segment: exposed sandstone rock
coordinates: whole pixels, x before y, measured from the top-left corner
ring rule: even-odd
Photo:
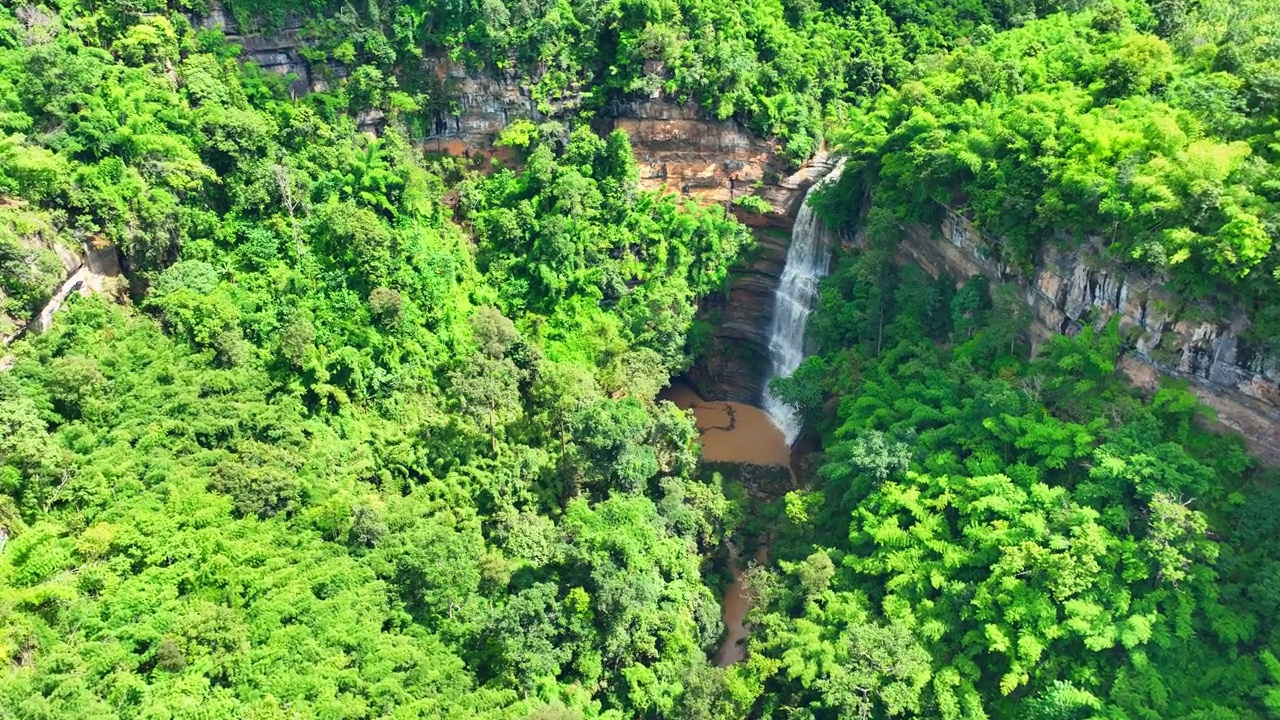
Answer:
[[[704,202],[731,203],[753,193],[768,202],[774,210],[763,214],[739,212],[749,225],[788,229],[806,189],[832,167],[824,153],[794,173],[779,156],[776,143],[759,137],[735,120],[720,121],[705,114],[695,102],[679,104],[660,97],[615,103],[595,126],[604,133],[618,128],[628,132],[639,167],[641,186],[650,189],[666,188]],[[454,112],[437,117],[422,144],[428,150],[462,156],[493,156],[496,134],[514,120],[526,118],[535,122],[567,117],[579,108],[579,99],[573,96],[539,107],[514,71],[479,70],[458,65],[442,57],[427,57],[423,64],[440,79],[447,95],[454,99]]]
[[[990,246],[970,221],[948,209],[939,227],[909,226],[899,247],[899,258],[917,263],[936,277],[943,272],[961,280],[981,273],[995,280],[1019,283],[1033,312],[1033,343],[1039,344],[1055,333],[1076,334],[1086,325],[1101,327],[1115,317],[1124,336],[1130,339],[1131,347],[1119,367],[1136,385],[1155,390],[1161,378],[1184,379],[1203,403],[1216,411],[1220,424],[1242,433],[1254,455],[1271,464],[1280,464],[1280,358],[1251,353],[1240,336],[1248,329],[1248,317],[1238,312],[1228,320],[1213,320],[1208,310],[1183,302],[1168,289],[1163,278],[1139,273],[1128,273],[1103,259],[1100,240],[1075,248],[1048,247],[1037,261],[1032,275],[1026,278],[989,256],[985,249]]]
[[[459,156],[477,154],[487,155],[492,154],[497,134],[512,121],[522,118],[540,122],[549,118],[539,111],[527,89],[520,84],[519,78],[513,71],[482,71],[472,70],[442,57],[428,57],[423,60],[424,68],[435,74],[454,103],[455,113],[435,117],[432,129],[423,144],[426,150]]]
[[[217,0],[211,0],[206,14],[192,17],[192,27],[204,30],[216,29],[222,31],[229,41],[241,46],[243,59],[255,63],[264,69],[283,75],[293,74],[295,78],[289,88],[296,96],[317,88],[323,81],[313,77],[310,66],[300,53],[300,49],[304,44],[300,37],[304,22],[300,17],[290,16],[279,30],[270,33],[242,32],[229,11]]]
[[[773,310],[773,297],[785,264],[790,233],[768,228],[756,231],[757,245],[750,257],[732,272],[728,292],[706,299],[701,314],[715,324],[707,347],[688,375],[704,397],[759,404],[770,362],[768,330]]]
[[[44,306],[32,318],[23,318],[20,325],[15,320],[0,315],[0,347],[6,347],[27,333],[44,333],[52,326],[54,315],[74,292],[86,297],[92,293],[114,292],[120,288],[112,286],[111,279],[120,275],[119,255],[116,246],[98,239],[89,239],[79,251],[54,243],[52,247],[62,264],[66,274],[59,286],[51,292]]]

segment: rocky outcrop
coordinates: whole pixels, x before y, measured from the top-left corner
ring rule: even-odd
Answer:
[[[269,33],[242,32],[229,11],[217,0],[212,0],[205,14],[192,17],[192,25],[197,29],[222,31],[229,41],[240,46],[242,59],[256,64],[266,70],[282,75],[294,75],[289,90],[296,96],[323,87],[324,80],[316,76],[299,50],[305,46],[302,36],[304,21],[298,16],[288,16],[281,27]]]
[[[768,203],[772,209],[761,214],[738,210],[743,220],[753,226],[789,229],[805,190],[830,170],[831,164],[823,152],[796,171],[781,158],[777,143],[760,137],[735,120],[718,120],[708,115],[693,101],[681,105],[659,97],[615,103],[604,128],[625,130],[631,138],[643,185],[652,188],[665,186],[681,194],[705,201],[732,205],[747,195],[754,195]]]
[[[754,226],[788,229],[806,189],[831,167],[822,154],[796,172],[780,156],[776,142],[762,138],[734,120],[717,120],[693,102],[679,104],[660,96],[615,102],[594,124],[600,133],[620,129],[628,133],[639,168],[641,185],[648,189],[666,188],[701,201],[732,205],[746,195],[755,195],[770,204],[771,210],[757,214],[738,209],[744,220]],[[580,107],[577,95],[539,105],[514,71],[467,68],[442,57],[425,57],[424,66],[440,80],[443,92],[451,99],[451,110],[437,115],[421,145],[427,150],[458,156],[494,156],[494,140],[502,129],[519,118],[539,122],[570,117]]]
[[[39,211],[31,212],[25,202],[0,197],[0,344],[7,345],[22,332],[33,309],[54,294],[60,282],[83,263],[82,253],[61,240],[49,216]]]
[[[701,315],[712,324],[711,335],[703,352],[687,376],[703,397],[759,404],[770,363],[768,330],[773,312],[773,297],[784,267],[790,234],[773,228],[756,229],[757,244],[749,256],[732,271],[728,288],[724,293],[705,299]]]
[[[85,297],[94,292],[102,293],[107,289],[108,279],[120,276],[119,252],[115,246],[108,243],[89,240],[78,253],[62,246],[55,246],[57,253],[68,273],[38,313],[21,325],[14,328],[11,333],[0,336],[0,347],[6,347],[27,333],[43,333],[52,326],[54,316],[73,293],[78,293]]]
[[[1054,333],[1075,334],[1088,324],[1100,328],[1115,317],[1130,346],[1119,367],[1138,386],[1154,391],[1162,378],[1184,379],[1202,402],[1216,412],[1219,423],[1242,434],[1253,454],[1268,464],[1280,465],[1280,358],[1253,352],[1242,338],[1249,320],[1241,311],[1224,320],[1196,304],[1184,302],[1168,289],[1163,278],[1124,271],[1104,259],[1100,239],[1072,247],[1046,247],[1029,278],[1005,266],[986,252],[991,245],[969,220],[947,208],[939,227],[908,226],[899,247],[899,259],[914,262],[935,276],[945,273],[959,280],[981,274],[995,280],[1018,283],[1033,314],[1032,345],[1039,345]]]
[[[428,56],[422,60],[425,70],[437,77],[442,94],[449,99],[449,110],[436,113],[421,144],[427,151],[462,157],[480,156],[489,158],[497,153],[494,143],[500,131],[515,120],[526,119],[539,123],[552,119],[564,117],[578,106],[576,99],[547,103],[541,110],[515,70],[474,69],[440,56]]]

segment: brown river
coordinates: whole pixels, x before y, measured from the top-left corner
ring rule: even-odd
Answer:
[[[702,458],[717,462],[736,462],[790,467],[791,451],[782,434],[763,410],[744,403],[702,400],[688,385],[674,384],[659,394],[661,398],[669,400],[681,408],[693,411],[702,444]],[[740,566],[739,549],[730,540],[728,548],[733,578],[723,595],[723,618],[726,634],[715,658],[717,665],[724,667],[745,659],[748,630],[745,620],[751,598],[750,592],[744,583],[745,570]],[[762,564],[767,561],[767,549],[762,545],[755,554],[755,561]]]

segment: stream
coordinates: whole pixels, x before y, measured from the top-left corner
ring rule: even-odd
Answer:
[[[791,468],[791,447],[804,429],[797,411],[767,390],[767,382],[776,377],[788,377],[800,366],[805,354],[807,319],[817,298],[819,281],[828,273],[832,249],[837,240],[809,204],[810,194],[841,177],[843,161],[808,190],[794,222],[784,270],[779,280],[769,330],[770,362],[762,402],[764,409],[736,402],[702,400],[691,388],[676,382],[660,395],[683,409],[693,411],[702,446],[702,459],[715,462],[731,462]],[[732,578],[723,595],[723,621],[727,631],[714,659],[723,668],[746,658],[746,640],[750,630],[744,621],[752,599],[737,545],[726,539]],[[768,547],[762,542],[753,561],[762,564],[768,561]],[[793,469],[791,479],[793,488],[796,480]]]
[[[733,462],[790,467],[791,449],[784,436],[764,410],[744,403],[721,401],[705,401],[686,385],[675,383],[659,395],[686,410],[692,410],[703,447],[702,459],[715,462]],[[733,541],[726,541],[733,578],[723,593],[723,622],[727,631],[714,659],[718,666],[724,667],[745,659],[748,629],[745,620],[752,596],[744,583],[746,569],[742,566],[739,548]],[[761,544],[754,557],[755,563],[764,564],[768,559],[768,549]]]

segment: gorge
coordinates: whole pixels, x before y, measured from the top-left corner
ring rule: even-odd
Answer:
[[[990,248],[1001,240],[987,237],[967,218],[948,207],[940,207],[937,223],[906,225],[897,254],[901,261],[918,263],[933,275],[946,274],[960,282],[976,274],[1020,284],[1034,313],[1037,340],[1118,316],[1123,327],[1137,334],[1121,368],[1139,385],[1153,390],[1161,378],[1186,381],[1224,426],[1242,434],[1260,459],[1280,464],[1280,360],[1248,341],[1249,316],[1232,308],[1210,308],[1167,291],[1163,278],[1128,271],[1089,242],[1068,244],[1043,254],[1030,274],[992,261]],[[649,96],[616,103],[594,121],[599,130],[622,129],[631,136],[644,188],[665,187],[701,202],[723,203],[755,231],[757,246],[733,271],[727,294],[706,298],[701,311],[713,326],[704,351],[688,375],[704,396],[761,405],[773,358],[770,346],[776,290],[782,280],[793,226],[801,216],[805,192],[835,165],[823,151],[797,169],[788,168],[776,142],[758,136],[734,120],[713,120],[696,102],[677,103],[657,91]],[[453,99],[452,110],[437,117],[422,143],[427,149],[461,157],[490,158],[497,132],[516,119],[546,120],[573,116],[574,102],[555,103],[541,111],[514,71],[469,68],[440,55],[427,55],[422,63]],[[241,47],[242,57],[272,72],[293,76],[293,93],[323,89],[348,72],[341,65],[313,65],[302,56],[305,48],[301,19],[289,19],[272,33],[241,33],[222,3],[212,2],[207,12],[193,17],[195,28],[220,29]],[[748,194],[766,201],[771,210],[755,213],[735,203]],[[386,118],[377,112],[362,115],[362,127],[375,134]]]
[[[1272,0],[933,1],[615,0],[18,0],[0,5],[0,717],[21,718],[627,720],[1105,720],[1280,720],[1280,146],[1276,146],[1280,10]]]
[[[936,223],[904,226],[897,256],[903,262],[917,262],[933,275],[948,274],[959,283],[976,274],[1021,284],[1035,316],[1037,338],[1104,323],[1113,315],[1139,335],[1121,367],[1137,384],[1153,390],[1161,378],[1186,381],[1226,428],[1242,433],[1260,459],[1280,465],[1280,358],[1253,351],[1245,339],[1249,317],[1231,309],[1208,310],[1165,289],[1162,278],[1132,273],[1086,244],[1045,253],[1030,276],[990,260],[992,243],[965,217],[944,206]],[[644,188],[665,187],[702,202],[723,203],[756,232],[757,248],[733,270],[727,294],[706,299],[701,313],[714,323],[705,351],[688,374],[703,396],[761,405],[772,361],[770,332],[774,319],[775,293],[782,279],[795,223],[802,217],[805,193],[835,165],[823,151],[795,170],[788,167],[776,142],[757,136],[736,120],[714,120],[695,102],[680,104],[656,91],[648,97],[616,103],[594,122],[601,130],[622,129],[630,134]],[[427,148],[458,156],[490,157],[497,132],[516,118],[540,120],[572,116],[574,103],[557,103],[542,112],[514,71],[469,68],[438,55],[422,61],[456,100],[453,113],[440,116],[423,142]],[[208,15],[197,18],[199,27],[221,28],[243,47],[244,57],[274,72],[295,76],[295,92],[325,86],[324,76],[346,72],[340,68],[315,69],[302,58],[298,23],[272,34],[239,34],[230,15],[214,2]],[[744,195],[757,195],[771,208],[762,214],[735,204]],[[375,113],[364,118],[365,127],[374,132],[383,118]]]
[[[1154,390],[1160,378],[1185,380],[1227,428],[1242,433],[1260,459],[1280,465],[1280,359],[1250,350],[1244,337],[1250,321],[1238,311],[1208,310],[1163,288],[1165,280],[1128,271],[1087,243],[1044,254],[1029,277],[990,260],[992,243],[964,216],[944,206],[936,223],[903,226],[898,260],[918,263],[933,275],[947,274],[959,283],[976,274],[1022,284],[1035,316],[1037,337],[1077,330],[1087,324],[1101,325],[1114,315],[1141,335],[1121,367],[1138,385]],[[722,203],[754,230],[758,246],[733,271],[727,294],[706,299],[702,311],[714,324],[705,352],[688,374],[703,396],[761,405],[773,359],[771,340],[777,290],[783,279],[795,223],[805,218],[805,193],[836,167],[828,153],[822,151],[798,168],[788,168],[775,141],[757,136],[735,120],[714,120],[695,102],[679,104],[657,92],[648,98],[617,103],[594,123],[602,130],[621,129],[631,135],[643,188],[663,187],[705,203]],[[426,146],[451,155],[489,157],[498,130],[519,117],[537,120],[572,117],[572,104],[553,107],[549,116],[542,113],[513,73],[471,69],[440,57],[424,61],[457,99],[456,112],[441,119],[423,142]],[[297,73],[305,67],[289,42],[248,40],[245,55],[277,71]],[[755,195],[769,204],[768,212],[752,212],[735,203],[744,195]],[[262,41],[269,50],[253,50]]]

